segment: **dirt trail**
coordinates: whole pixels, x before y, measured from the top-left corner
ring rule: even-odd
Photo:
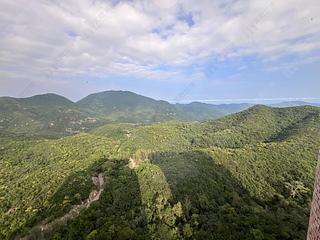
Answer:
[[[95,186],[95,187],[90,193],[88,198],[83,202],[79,205],[77,205],[73,206],[71,210],[67,213],[61,217],[57,218],[50,222],[49,223],[39,224],[33,227],[28,235],[23,237],[18,237],[14,239],[25,240],[29,240],[33,239],[32,234],[34,232],[40,232],[42,236],[43,235],[49,232],[54,228],[64,224],[69,220],[78,216],[81,210],[82,210],[89,207],[92,203],[100,199],[101,193],[103,192],[104,188],[104,178],[102,173],[100,173],[93,176],[92,177],[92,181]]]

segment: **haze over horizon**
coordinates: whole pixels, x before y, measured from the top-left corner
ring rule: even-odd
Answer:
[[[21,2],[3,0],[0,4],[1,9],[0,22],[0,96],[23,97],[50,92],[65,96],[75,101],[91,93],[109,90],[126,90],[150,97],[174,102],[232,100],[289,100],[320,101],[320,56],[320,21],[319,17],[320,5],[316,0],[307,1],[293,0],[289,2],[279,2],[274,0],[218,1],[91,1],[29,1],[26,7]]]

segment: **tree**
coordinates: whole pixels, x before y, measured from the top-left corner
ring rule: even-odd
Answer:
[[[193,230],[191,226],[189,225],[191,224],[185,224],[183,228],[183,234],[186,238],[190,238],[193,234]]]
[[[310,191],[309,189],[305,187],[303,182],[297,181],[295,181],[291,183],[285,183],[286,188],[290,191],[289,192],[290,197],[295,198],[300,196]]]

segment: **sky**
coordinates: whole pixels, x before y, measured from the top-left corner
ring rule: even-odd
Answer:
[[[232,101],[306,100],[313,101],[320,101],[320,0],[182,0],[129,0],[125,1],[81,0],[27,0],[0,0],[0,96],[26,97],[37,94],[48,93],[57,93],[75,101],[91,93],[109,90],[127,90],[151,97],[176,102],[186,102],[194,100],[215,102]]]

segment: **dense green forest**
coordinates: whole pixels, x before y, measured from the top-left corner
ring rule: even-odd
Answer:
[[[69,135],[85,132],[108,123],[147,123],[162,122],[172,120],[184,120],[188,121],[205,120],[219,117],[246,109],[251,105],[247,104],[228,104],[214,105],[202,103],[178,104],[171,104],[165,101],[159,101],[130,92],[126,91],[108,91],[92,94],[75,103],[61,96],[54,94],[46,94],[25,98],[0,97],[0,133],[21,134],[51,136],[59,137]]]
[[[30,239],[219,239],[264,239],[268,240],[285,239],[305,239],[306,235],[317,155],[320,144],[320,107],[306,107],[274,108],[258,105],[244,111],[215,120],[199,122],[183,122],[175,120],[152,124],[142,123],[108,123],[90,127],[86,133],[80,133],[65,137],[49,137],[44,134],[14,134],[4,131],[0,136],[0,239],[12,239],[26,236]],[[74,205],[80,205],[87,197],[94,186],[90,177],[97,173],[104,173],[105,185],[100,199],[81,211],[78,216],[45,232],[35,229],[34,226],[47,223],[69,212]]]

